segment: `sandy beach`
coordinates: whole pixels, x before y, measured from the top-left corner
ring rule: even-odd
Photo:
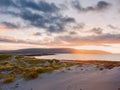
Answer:
[[[32,80],[28,81],[22,80],[24,79],[16,80],[15,82],[8,84],[2,85],[3,90],[120,90],[120,67],[115,67],[112,69],[105,69],[101,70],[99,69],[103,67],[101,66],[97,67],[94,65],[86,65],[88,64],[81,66],[73,66],[69,68],[65,68],[58,70],[55,71],[51,73],[48,73],[40,75],[39,78]]]

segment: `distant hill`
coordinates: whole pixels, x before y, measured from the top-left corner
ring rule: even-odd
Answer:
[[[29,49],[22,49],[16,50],[4,51],[0,51],[0,53],[4,53],[17,54],[22,54],[31,55],[44,54],[50,54],[63,53],[75,53],[78,54],[76,53],[83,54],[110,54],[110,52],[108,52],[100,50],[83,50],[79,49],[67,48],[48,48],[50,49],[46,48],[31,48]]]

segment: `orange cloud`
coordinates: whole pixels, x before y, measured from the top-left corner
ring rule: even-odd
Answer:
[[[6,30],[8,28],[6,26],[2,25],[0,25],[0,32],[2,32]]]
[[[3,32],[9,29],[15,30],[16,28],[11,27],[4,25],[0,25],[0,32]]]
[[[15,40],[15,37],[11,36],[0,36],[0,40],[7,40],[5,41],[11,40]]]

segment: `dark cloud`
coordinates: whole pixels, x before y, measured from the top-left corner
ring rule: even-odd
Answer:
[[[65,16],[67,17],[63,17],[62,15],[55,15],[57,16],[51,15],[51,13],[46,14],[46,13],[43,15],[33,13],[28,10],[24,10],[20,15],[20,17],[24,19],[25,20],[29,21],[32,26],[38,27],[46,29],[50,32],[59,32],[64,31],[64,29],[65,25],[70,23],[75,22],[74,18],[69,17]]]
[[[77,0],[75,0],[71,2],[72,6],[76,9],[78,10],[82,10],[82,8],[80,2]]]
[[[110,24],[106,26],[110,27],[109,28],[116,30],[120,30],[120,28]]]
[[[77,33],[78,32],[72,31],[68,34],[73,35],[77,35]]]
[[[101,28],[94,28],[86,32],[92,33],[96,35],[104,34],[103,33],[103,29]]]
[[[39,32],[35,32],[37,33],[34,33],[31,35],[36,36],[41,36],[43,34]]]
[[[76,25],[71,28],[75,29],[84,29],[85,25],[85,23],[76,23]]]
[[[19,28],[19,25],[16,25],[12,23],[6,22],[4,22],[0,23],[8,27],[9,28]]]
[[[39,43],[40,46],[40,43],[38,42],[35,42],[31,40],[16,39],[15,37],[9,36],[0,36],[0,42],[9,43],[13,43],[20,44],[18,43],[27,44],[36,44],[37,45]]]
[[[28,8],[29,8],[40,11],[47,12],[54,12],[59,10],[59,6],[58,8],[54,3],[48,3],[44,1],[35,2],[34,0],[0,0],[0,6],[3,7],[13,7],[21,9]]]
[[[16,8],[20,11],[18,12],[14,11],[10,11],[7,9],[1,11],[2,13],[7,14],[13,15],[15,17],[20,17],[23,21],[27,21],[29,25],[27,26],[34,26],[39,28],[43,28],[49,31],[50,32],[59,32],[64,31],[65,26],[70,23],[74,23],[75,21],[75,19],[71,17],[65,16],[62,15],[60,11],[61,10],[59,6],[57,6],[53,3],[49,3],[45,1],[40,1],[36,2],[31,0],[16,0],[18,1],[12,0],[4,0],[6,1],[1,0],[0,3],[2,3],[2,8],[3,6],[5,7],[9,7],[7,6],[14,8]],[[32,11],[36,10],[40,12],[42,12],[42,14],[40,13],[36,13]],[[5,4],[5,2],[9,1],[7,2],[10,2]],[[9,23],[7,22],[5,23],[8,23],[4,25],[6,25]],[[31,9],[33,10],[28,10]],[[14,24],[13,26],[15,26]]]
[[[63,41],[70,44],[71,45],[77,45],[75,44],[80,45],[84,45],[89,44],[87,45],[92,44],[92,45],[99,44],[104,44],[113,43],[111,44],[116,43],[120,43],[120,34],[104,34],[100,35],[96,35],[98,36],[94,35],[83,37],[79,37],[75,36],[77,37],[68,35],[66,36],[60,36],[56,37],[56,39],[54,40],[59,41]]]
[[[12,0],[0,0],[0,7],[8,7],[14,4]]]
[[[111,6],[111,4],[104,1],[99,1],[97,5],[97,8],[101,10],[102,9],[106,9],[110,4]]]
[[[96,6],[89,6],[84,8],[80,3],[78,0],[74,0],[74,2],[73,0],[71,4],[72,6],[72,7],[81,12],[95,11],[99,11],[107,9],[110,5],[111,7],[111,4],[105,1],[99,1]]]
[[[4,42],[13,43],[13,41],[12,40],[0,38],[0,42]]]
[[[23,9],[26,8],[31,8],[39,11],[48,12],[54,12],[59,10],[59,6],[58,8],[54,3],[48,3],[44,1],[35,2],[34,0],[20,0],[16,1],[16,7],[23,8]],[[18,5],[18,3],[19,3],[19,4]]]

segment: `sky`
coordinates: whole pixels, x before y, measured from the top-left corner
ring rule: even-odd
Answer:
[[[120,53],[120,0],[0,0],[0,50],[13,50],[27,48],[63,48],[63,47],[80,49],[97,50],[103,50],[108,51],[114,53]]]

